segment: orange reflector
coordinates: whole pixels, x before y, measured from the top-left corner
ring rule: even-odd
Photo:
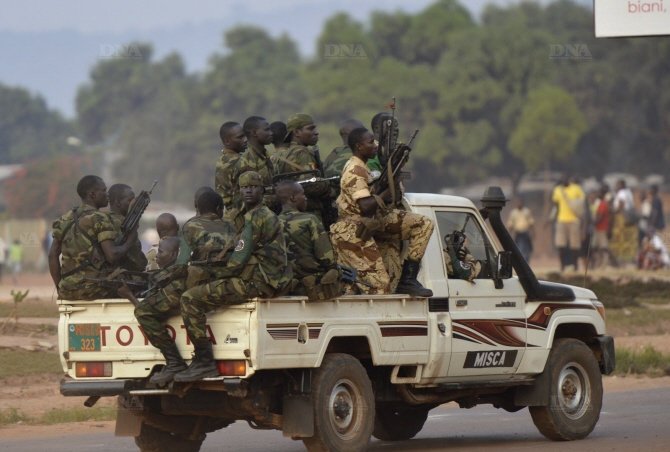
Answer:
[[[226,376],[246,376],[246,360],[222,360],[217,362],[217,368],[220,374]]]
[[[112,377],[112,362],[75,362],[75,371],[76,377],[83,378],[108,377]]]

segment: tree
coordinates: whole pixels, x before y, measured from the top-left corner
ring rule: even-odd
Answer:
[[[49,109],[42,97],[32,95],[26,90],[22,88],[13,88],[0,83],[0,109],[3,113],[0,119],[0,164],[18,163],[28,159],[55,155],[67,151],[66,138],[73,133],[73,125],[67,121],[57,112]]]
[[[509,146],[510,151],[524,163],[526,170],[533,171],[550,168],[552,162],[564,161],[574,154],[578,141],[587,130],[588,126],[584,117],[572,96],[560,87],[546,85],[531,92],[516,127],[510,137]]]

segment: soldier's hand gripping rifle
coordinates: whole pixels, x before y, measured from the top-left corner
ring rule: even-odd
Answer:
[[[412,134],[406,145],[403,143],[398,143],[389,156],[386,164],[383,168],[380,177],[374,181],[372,186],[374,194],[379,195],[388,189],[391,193],[391,203],[396,204],[399,200],[399,179],[402,169],[409,159],[409,155],[412,150],[412,144],[419,131],[417,128]]]
[[[148,191],[142,190],[138,196],[135,199],[121,226],[122,233],[115,241],[115,245],[120,245],[126,242],[129,236],[137,227],[143,213],[150,202],[150,196],[158,182],[157,180],[154,180],[153,184]]]

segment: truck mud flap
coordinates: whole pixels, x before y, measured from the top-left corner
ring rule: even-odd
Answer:
[[[310,395],[288,395],[283,398],[283,407],[282,426],[283,436],[288,437],[312,437],[314,434],[314,411],[312,401]]]
[[[599,336],[594,339],[598,347],[600,354],[599,364],[602,375],[609,375],[615,370],[615,356],[614,339],[610,336]]]
[[[106,380],[88,381],[74,380],[66,378],[61,380],[60,387],[60,393],[64,396],[98,396],[103,397],[120,395],[130,390],[133,386],[133,381],[124,379],[120,380]]]

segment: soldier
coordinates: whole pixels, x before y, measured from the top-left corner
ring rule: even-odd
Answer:
[[[180,240],[180,246],[177,258],[177,264],[186,264],[189,260],[191,251],[186,242],[183,238],[179,229],[179,225],[174,215],[170,213],[162,213],[157,217],[155,225],[159,239],[162,239],[166,237],[178,237]],[[159,267],[156,260],[158,245],[157,243],[148,251],[146,255],[148,263],[146,269],[148,271],[157,270]]]
[[[411,295],[426,297],[432,296],[432,291],[423,287],[416,279],[419,271],[421,261],[433,229],[432,222],[425,216],[397,209],[388,208],[384,205],[390,198],[388,191],[374,196],[369,190],[370,174],[365,162],[377,153],[377,146],[373,134],[364,127],[352,131],[349,137],[349,145],[353,152],[353,156],[345,166],[341,181],[341,193],[337,200],[340,220],[331,227],[331,239],[337,254],[338,262],[357,269],[361,280],[373,287],[368,287],[358,283],[359,290],[368,293],[381,294],[390,292],[390,279],[374,237],[408,240],[408,251],[396,293],[407,293]]]
[[[471,254],[466,245],[467,239],[459,246],[455,246],[449,241],[450,235],[445,238],[445,246],[443,249],[443,254],[447,271],[447,277],[452,278],[463,279],[474,283],[474,279],[478,276],[481,271],[481,263]]]
[[[130,205],[135,198],[135,194],[131,187],[125,184],[113,184],[108,191],[108,195],[110,210],[108,214],[111,221],[115,228],[118,237],[123,234],[122,228],[122,224],[128,213]],[[136,239],[127,254],[123,257],[119,263],[121,268],[132,271],[145,271],[148,261],[142,250],[142,246],[140,240]]]
[[[319,135],[317,126],[310,115],[299,113],[291,116],[287,123],[287,140],[291,142],[289,149],[276,155],[275,159],[277,175],[299,172],[312,171],[315,173],[296,176],[291,179],[300,180],[323,176],[323,169],[317,146]],[[323,213],[332,203],[330,184],[324,180],[323,182],[312,183],[304,187],[307,198],[307,211],[316,215],[319,220],[323,220]]]
[[[294,181],[281,181],[276,189],[277,196],[282,204],[282,211],[279,216],[281,220],[287,247],[288,257],[292,267],[295,284],[291,291],[292,295],[307,295],[310,300],[315,300],[332,298],[341,294],[339,281],[340,277],[331,243],[329,237],[322,224],[314,215],[306,212],[306,199],[302,186]]]
[[[348,145],[347,140],[350,132],[356,128],[364,127],[363,123],[355,119],[347,119],[341,124],[339,133],[344,145],[334,148],[324,161],[324,173],[325,177],[331,177],[341,175],[342,170],[347,161],[351,158],[352,154],[351,150]]]
[[[281,121],[276,121],[270,124],[270,128],[272,132],[273,137],[272,142],[274,150],[268,153],[272,162],[275,155],[281,151],[288,149],[288,143],[285,141],[287,133],[287,128],[285,123]]]
[[[198,197],[196,210],[200,213],[187,221],[182,228],[182,236],[191,251],[190,261],[205,261],[216,259],[218,255],[227,251],[233,246],[236,232],[233,224],[229,221],[222,219],[223,213],[223,202],[221,196],[213,191],[205,191]],[[191,288],[216,278],[216,268],[211,268],[204,266],[190,266],[188,272],[187,287]]]
[[[238,162],[237,169],[237,176],[248,171],[254,171],[260,174],[266,187],[273,185],[273,177],[275,174],[274,167],[269,157],[265,146],[272,143],[273,135],[268,122],[266,119],[258,116],[251,116],[245,120],[243,128],[248,140],[248,149]],[[271,194],[266,194],[264,198],[265,205],[274,211],[280,210],[275,204],[275,197]],[[242,221],[236,222],[236,226],[241,227]]]
[[[239,178],[239,185],[245,206],[244,211],[245,223],[239,240],[232,255],[222,263],[220,279],[187,290],[182,296],[180,302],[182,315],[189,338],[194,345],[195,357],[189,368],[175,376],[175,381],[182,382],[194,381],[219,375],[213,357],[212,346],[205,333],[206,313],[222,306],[243,303],[248,299],[256,297],[273,297],[282,293],[292,278],[291,269],[288,265],[285,243],[280,222],[276,215],[263,204],[264,181],[260,174],[250,171],[242,174]]]
[[[137,230],[132,231],[125,242],[118,246],[113,244],[117,233],[108,215],[97,210],[108,205],[107,189],[104,182],[99,176],[89,175],[84,177],[77,183],[77,192],[81,199],[82,204],[63,215],[53,223],[53,240],[49,253],[49,269],[60,298],[72,300],[90,300],[98,298],[112,298],[116,296],[116,291],[105,287],[86,278],[100,278],[109,274],[118,263],[127,253],[137,239]]]
[[[223,199],[225,210],[225,218],[232,221],[235,217],[241,208],[242,204],[237,184],[237,178],[239,174],[237,171],[237,163],[247,146],[247,138],[240,124],[236,122],[225,122],[220,128],[220,135],[223,145],[220,159],[216,162],[215,177],[215,189]]]
[[[141,303],[125,285],[119,290],[119,294],[126,297],[136,306],[135,315],[144,333],[151,344],[160,350],[166,360],[166,364],[161,371],[153,375],[149,382],[161,386],[170,382],[176,373],[186,369],[187,367],[178,349],[166,331],[167,320],[180,312],[179,299],[185,288],[186,266],[176,262],[179,253],[180,239],[175,236],[167,236],[160,239],[156,260],[160,270],[151,274],[149,281],[149,293]]]

